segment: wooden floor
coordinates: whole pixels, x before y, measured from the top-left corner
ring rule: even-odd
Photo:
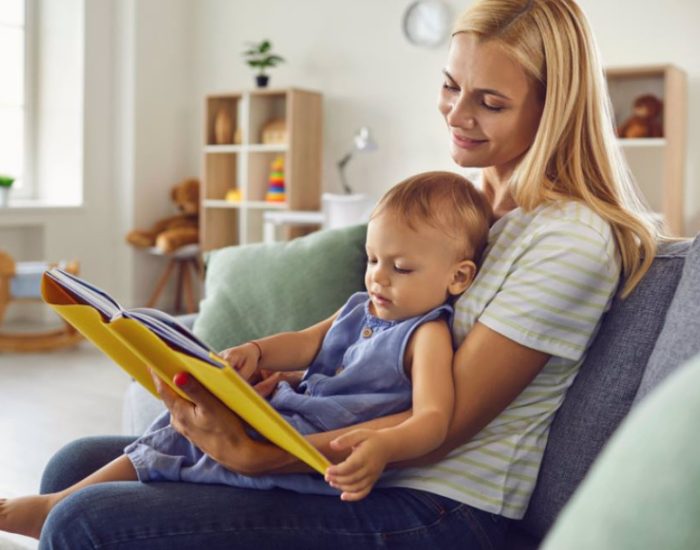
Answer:
[[[0,354],[0,497],[8,497],[37,492],[40,476],[45,464],[54,452],[73,439],[88,435],[121,433],[122,398],[129,381],[129,377],[91,344],[83,343],[74,349],[40,354]],[[36,548],[36,542],[30,539],[0,533],[0,550],[20,548]]]

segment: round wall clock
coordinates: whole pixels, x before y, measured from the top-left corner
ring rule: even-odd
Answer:
[[[451,16],[450,9],[442,0],[416,0],[409,5],[404,15],[403,22],[403,31],[408,41],[417,46],[426,47],[435,47],[441,44],[450,34]]]

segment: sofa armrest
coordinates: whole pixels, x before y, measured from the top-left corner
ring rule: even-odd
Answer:
[[[127,388],[124,397],[122,415],[122,431],[123,435],[133,435],[138,436],[144,433],[146,429],[165,409],[164,404],[148,392],[145,388],[133,380]]]

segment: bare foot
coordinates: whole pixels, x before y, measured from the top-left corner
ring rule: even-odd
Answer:
[[[35,495],[33,496],[21,497],[10,499],[0,499],[0,530],[23,535],[39,539],[42,527],[48,514],[57,500],[54,495]]]

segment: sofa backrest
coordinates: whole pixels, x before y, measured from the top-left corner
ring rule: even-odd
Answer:
[[[645,370],[635,401],[635,405],[649,393],[673,371],[679,366],[700,352],[700,235],[693,243],[686,259],[681,280],[666,315],[665,322]]]
[[[551,526],[562,508],[581,481],[603,446],[632,405],[648,362],[665,321],[666,314],[679,284],[690,245],[687,241],[663,244],[648,273],[630,296],[624,300],[616,299],[604,319],[599,332],[578,374],[552,424],[537,484],[526,515],[519,527],[540,540]],[[700,242],[696,239],[693,246],[697,253],[696,263],[700,262]]]

